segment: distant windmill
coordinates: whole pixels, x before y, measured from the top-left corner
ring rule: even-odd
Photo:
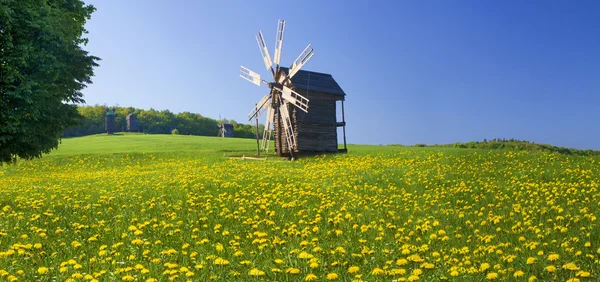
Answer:
[[[221,119],[221,116],[219,116],[219,122],[218,126],[219,130],[218,137],[224,137],[222,138],[228,137],[232,137],[233,135],[233,125],[231,124],[226,124],[225,125],[224,120]]]
[[[282,45],[285,26],[285,21],[279,20],[275,46],[274,61],[272,61],[264,40],[262,33],[260,30],[256,37],[266,68],[272,73],[273,82],[268,82],[262,79],[260,75],[242,66],[240,76],[260,87],[261,81],[271,89],[256,105],[248,116],[249,120],[256,118],[266,110],[267,112],[266,122],[263,134],[262,148],[268,151],[270,138],[273,131],[275,132],[276,150],[279,155],[286,153],[290,155],[298,151],[297,136],[297,130],[295,126],[295,119],[291,117],[289,105],[292,105],[304,112],[308,114],[308,106],[309,100],[292,89],[293,87],[291,79],[314,54],[314,51],[309,44],[295,61],[289,69],[280,67],[280,58],[282,50]],[[283,137],[285,138],[285,142],[281,142]]]

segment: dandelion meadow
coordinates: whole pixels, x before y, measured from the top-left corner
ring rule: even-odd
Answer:
[[[125,135],[121,136],[94,136],[64,140],[58,151],[39,160],[19,162],[15,165],[0,167],[0,281],[418,281],[598,281],[600,258],[599,206],[600,158],[562,155],[556,153],[370,146],[351,146],[349,154],[307,157],[291,162],[272,158],[266,161],[246,161],[224,158],[223,154],[252,150],[256,145],[253,140],[223,139],[185,136]]]

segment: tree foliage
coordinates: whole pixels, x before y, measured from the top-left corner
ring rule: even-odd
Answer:
[[[115,132],[121,132],[126,131],[127,127],[126,120],[127,115],[132,113],[139,119],[143,132],[149,134],[171,134],[175,128],[180,134],[187,135],[217,136],[219,131],[218,123],[231,123],[234,127],[233,137],[246,138],[255,138],[256,127],[248,124],[240,124],[233,120],[224,121],[220,121],[206,117],[196,113],[184,112],[175,114],[167,110],[160,111],[153,109],[146,110],[130,107],[114,107],[110,107],[116,115],[115,119],[116,127]],[[104,128],[105,118],[107,107],[99,105],[89,106],[79,106],[78,109],[81,118],[78,125],[66,129],[64,133],[64,137],[74,137],[95,134],[99,134],[105,132]],[[265,126],[260,124],[259,131],[261,134]]]
[[[81,90],[90,83],[93,72],[99,58],[90,55],[81,47],[87,43],[87,39],[83,37],[87,32],[83,26],[96,8],[79,0],[0,0],[0,163],[14,161],[18,158],[30,159],[38,157],[58,146],[59,137],[63,134],[64,129],[75,124],[79,116],[75,103],[83,102]]]

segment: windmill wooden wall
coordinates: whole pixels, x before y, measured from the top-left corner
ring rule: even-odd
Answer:
[[[298,146],[299,151],[316,152],[338,152],[338,146],[336,112],[336,102],[339,97],[344,97],[311,91],[300,94],[310,100],[308,113],[298,110],[295,117]]]
[[[345,100],[345,94],[331,75],[321,73],[306,71],[300,71],[292,78],[292,82],[294,90],[309,100],[309,108],[307,114],[293,106],[289,107],[297,143],[297,148],[293,148],[295,153],[329,152],[338,152],[338,143],[337,128],[341,126],[345,126],[345,122],[338,122],[336,116],[337,109],[336,102]],[[289,149],[286,142],[282,124],[276,110],[275,119],[275,133],[274,135],[276,152],[280,155],[285,155],[289,154]],[[286,68],[281,69],[287,72]]]

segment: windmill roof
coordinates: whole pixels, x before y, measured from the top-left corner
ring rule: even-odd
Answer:
[[[328,74],[310,71],[300,70],[294,76],[291,80],[295,88],[303,90],[310,91],[318,92],[335,95],[346,95],[339,85],[330,74]],[[281,69],[287,73],[289,73],[289,68],[281,67]]]

